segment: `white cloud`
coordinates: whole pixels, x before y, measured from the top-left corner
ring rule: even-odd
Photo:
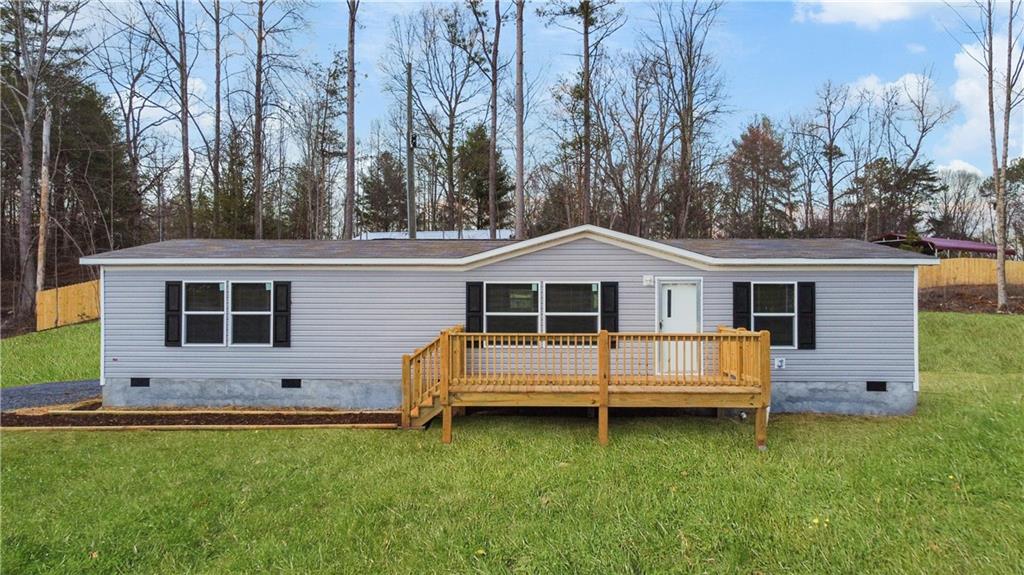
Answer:
[[[936,169],[940,171],[946,170],[953,171],[963,171],[973,173],[983,177],[985,174],[981,169],[969,162],[959,159],[955,159],[946,164],[941,164],[936,166]]]
[[[915,43],[908,43],[906,46],[907,51],[912,54],[922,54],[927,52],[927,47],[921,44]]]
[[[858,1],[840,0],[801,0],[794,4],[794,20],[798,22],[813,22],[825,24],[840,24],[849,23],[861,28],[875,30],[886,23],[910,19],[917,15],[924,6],[923,2],[906,2],[887,0],[862,0]]]
[[[990,152],[990,135],[989,131],[987,83],[985,72],[975,59],[981,57],[981,45],[973,44],[964,47],[954,58],[954,68],[958,76],[951,89],[952,96],[960,106],[959,122],[950,129],[944,142],[939,147],[940,156],[948,158],[973,157],[986,157]],[[1020,117],[1011,122],[1010,150],[1020,149]],[[996,36],[994,46],[998,58],[1000,53],[1005,54],[1007,44],[1005,37]],[[1002,114],[997,102],[997,131],[1001,125],[1000,118]]]
[[[882,100],[883,95],[892,90],[896,90],[905,102],[909,95],[919,93],[919,87],[923,87],[921,83],[930,83],[934,82],[928,77],[917,73],[908,73],[893,81],[889,82],[883,80],[874,74],[864,76],[850,83],[851,92],[867,94],[877,102]]]

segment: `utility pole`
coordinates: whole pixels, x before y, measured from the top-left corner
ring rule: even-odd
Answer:
[[[412,86],[412,65],[410,61],[406,65],[406,80],[407,96],[406,100],[407,124],[407,152],[406,156],[407,200],[407,219],[409,239],[416,239],[416,213],[414,167],[414,159],[415,137],[413,133]]]

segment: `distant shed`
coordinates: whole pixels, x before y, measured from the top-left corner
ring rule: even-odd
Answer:
[[[898,248],[906,246],[918,249],[921,253],[941,257],[963,257],[977,254],[983,257],[988,256],[995,257],[998,248],[993,244],[969,240],[928,237],[920,237],[916,239],[909,239],[906,234],[888,233],[872,240],[874,243]],[[1006,253],[1008,257],[1014,257],[1017,251],[1008,247]]]

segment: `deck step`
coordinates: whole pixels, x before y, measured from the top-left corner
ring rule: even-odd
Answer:
[[[440,404],[430,407],[419,408],[418,415],[411,417],[411,427],[418,428],[424,427],[428,423],[435,417],[441,414],[443,408]]]

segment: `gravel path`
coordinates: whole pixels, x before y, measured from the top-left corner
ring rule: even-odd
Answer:
[[[49,405],[72,403],[102,395],[99,380],[82,380],[65,382],[45,383],[0,389],[0,411],[7,411],[29,407],[37,407]]]

